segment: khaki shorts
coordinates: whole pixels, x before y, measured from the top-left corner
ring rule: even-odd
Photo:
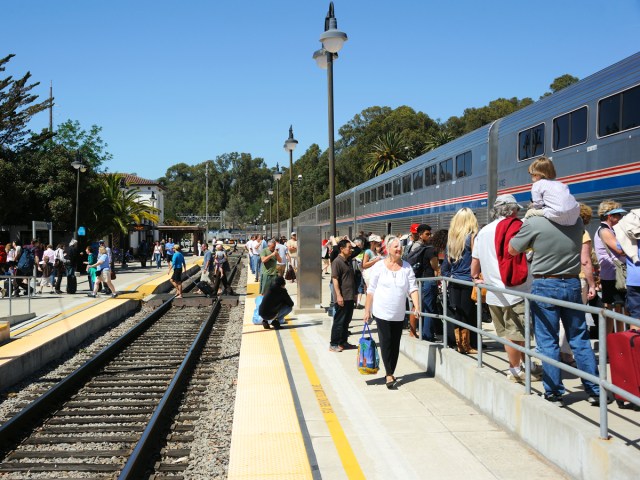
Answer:
[[[278,264],[276,268],[277,268],[277,270],[278,276],[279,276],[283,277],[285,273],[285,269],[286,265],[284,264]]]
[[[513,341],[525,341],[524,316],[524,307],[525,301],[513,305],[507,306],[488,305],[491,314],[492,320],[496,330],[496,334],[500,337]]]
[[[111,280],[111,272],[112,271],[103,269],[101,272],[100,277],[102,281],[106,283],[106,282]]]

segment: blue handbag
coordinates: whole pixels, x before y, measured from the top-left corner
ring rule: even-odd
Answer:
[[[357,362],[358,371],[362,374],[376,374],[379,369],[379,357],[377,345],[375,341],[372,337],[368,323],[365,323],[363,329],[361,338],[359,340]],[[367,333],[368,337],[365,337],[365,333]]]

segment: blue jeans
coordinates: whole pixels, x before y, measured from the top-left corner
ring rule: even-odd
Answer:
[[[259,255],[252,255],[251,258],[251,262],[253,266],[252,270],[255,275],[255,278],[258,279],[260,278],[261,263],[262,263]]]
[[[161,268],[161,264],[162,256],[160,253],[155,253],[154,256],[154,260],[156,263],[156,268],[159,269]]]
[[[273,320],[277,319],[281,325],[285,322],[285,316],[289,314],[292,310],[292,307],[287,305],[283,305],[280,309],[275,319],[270,319],[268,320]]]
[[[423,281],[421,290],[422,302],[422,312],[434,314],[436,313],[436,303],[438,291],[437,284],[435,281]],[[436,319],[428,317],[422,317],[422,340],[435,341],[435,323]]]
[[[541,353],[555,360],[560,362],[559,335],[559,325],[561,320],[563,325],[578,368],[595,376],[599,376],[595,355],[590,344],[584,312],[541,302],[531,301],[531,309],[537,346]],[[581,287],[579,278],[563,279],[548,279],[534,279],[532,287],[532,294],[581,304]],[[545,396],[554,395],[561,395],[565,393],[559,368],[543,363],[543,384],[545,391]],[[599,386],[589,381],[581,380],[588,395],[599,395]]]
[[[340,307],[337,303],[334,305],[335,313],[331,333],[330,346],[336,346],[347,343],[349,325],[352,319],[354,308],[354,300],[344,300],[344,306]]]

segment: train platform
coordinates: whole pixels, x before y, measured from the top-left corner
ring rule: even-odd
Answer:
[[[251,322],[257,291],[255,283],[248,282],[229,471],[229,479],[288,478],[423,478],[426,474],[435,478],[565,478],[632,479],[640,469],[640,413],[611,406],[609,415],[612,439],[598,439],[598,409],[584,403],[579,381],[567,377],[568,407],[557,408],[536,395],[524,395],[524,387],[506,380],[507,363],[502,347],[487,345],[484,368],[477,368],[476,356],[464,356],[434,344],[403,336],[397,375],[401,382],[397,392],[386,389],[382,372],[375,375],[361,375],[356,369],[356,349],[335,353],[328,351],[331,320],[322,308],[316,313],[292,313],[281,330],[266,329]],[[351,325],[351,343],[356,344],[363,326],[361,310],[356,310]],[[323,282],[323,305],[329,304],[328,282]],[[296,284],[287,283],[289,294],[296,300]]]
[[[138,310],[143,299],[155,294],[168,292],[173,288],[169,280],[168,267],[163,263],[163,268],[130,266],[123,269],[117,269],[117,277],[113,282],[119,294],[116,299],[107,295],[91,298],[87,297],[89,287],[86,275],[78,276],[78,288],[76,294],[49,294],[46,287],[44,293],[30,298],[23,296],[11,299],[5,298],[0,300],[0,319],[10,323],[10,339],[0,345],[0,390],[6,389],[65,353],[94,333],[114,322]],[[187,257],[187,275],[193,275],[199,271],[202,257]],[[63,278],[63,289],[66,282]]]

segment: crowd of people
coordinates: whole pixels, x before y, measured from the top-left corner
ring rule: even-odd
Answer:
[[[17,238],[14,242],[0,246],[0,276],[3,277],[0,284],[0,296],[4,297],[10,294],[15,297],[27,294],[34,296],[44,294],[46,288],[50,294],[75,294],[77,290],[77,281],[76,272],[86,273],[89,287],[89,296],[94,297],[100,292],[116,297],[117,292],[112,282],[113,260],[111,249],[106,245],[104,240],[100,240],[95,251],[89,244],[84,251],[79,251],[77,240],[73,239],[67,244],[59,243],[55,246],[43,243],[38,239],[34,239],[28,244],[24,244]],[[62,279],[67,280],[64,293],[62,289]]]
[[[600,222],[593,241],[586,228],[593,214],[591,207],[577,202],[566,186],[557,180],[553,162],[545,157],[531,163],[532,201],[523,220],[518,219],[524,209],[511,194],[499,195],[490,209],[491,223],[481,227],[470,208],[458,209],[447,228],[435,232],[426,224],[412,224],[408,234],[388,236],[383,240],[378,234],[361,232],[356,239],[332,237],[322,243],[323,272],[331,275],[333,321],[329,349],[334,352],[358,348],[348,342],[348,329],[355,309],[364,308],[364,321],[377,323],[387,387],[393,389],[399,385],[394,375],[403,325],[408,326],[410,336],[447,343],[463,354],[477,354],[478,336],[469,329],[478,325],[476,302],[482,302],[498,336],[518,346],[525,345],[525,301],[518,293],[532,293],[549,298],[581,304],[600,305],[640,319],[640,263],[636,239],[640,237],[640,210],[628,212],[617,202],[605,199],[597,209]],[[598,368],[589,333],[594,319],[579,310],[531,301],[532,332],[537,350],[544,355],[598,376]],[[544,361],[542,365],[531,361],[531,379],[543,382],[545,399],[560,406],[565,391],[559,369]],[[525,382],[525,355],[511,345],[505,345],[509,366],[507,377],[514,382]],[[485,296],[474,300],[477,288],[452,282],[443,283],[428,279],[439,276],[509,289],[510,294],[487,291]],[[442,323],[432,315],[442,314],[443,296],[447,297],[447,315],[460,323],[448,329],[448,338],[440,338]],[[599,386],[583,379],[588,403],[599,406]],[[626,329],[626,325],[608,320],[607,333]],[[626,283],[620,285],[620,270],[626,267]],[[417,331],[417,318],[422,314],[422,331]]]

